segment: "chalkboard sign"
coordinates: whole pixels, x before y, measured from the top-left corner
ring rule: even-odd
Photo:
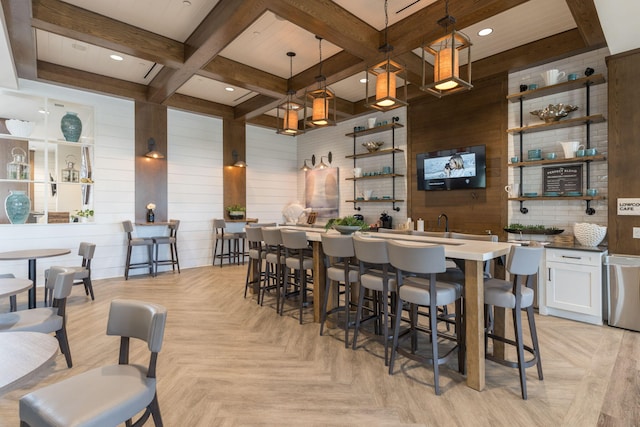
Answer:
[[[543,191],[546,193],[556,193],[559,195],[563,195],[567,193],[582,193],[582,171],[583,165],[573,165],[571,166],[545,167],[543,169]]]

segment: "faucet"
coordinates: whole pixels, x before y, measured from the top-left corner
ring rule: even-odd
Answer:
[[[448,217],[445,213],[443,213],[439,215],[437,221],[437,225],[440,226],[440,221],[443,216],[445,220],[445,232],[449,232]]]

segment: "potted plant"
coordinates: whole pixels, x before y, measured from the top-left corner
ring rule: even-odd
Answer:
[[[329,220],[325,226],[325,229],[333,228],[338,231],[342,234],[351,234],[356,231],[361,230],[369,230],[369,225],[362,220],[358,219],[353,216],[346,216],[341,218],[333,218]]]
[[[244,206],[238,204],[234,204],[234,205],[227,206],[226,209],[228,213],[230,219],[242,219],[245,217],[245,213],[246,209]]]
[[[86,222],[93,218],[94,214],[94,210],[90,209],[83,209],[85,210],[80,210],[76,211],[75,217],[77,218],[79,222]]]

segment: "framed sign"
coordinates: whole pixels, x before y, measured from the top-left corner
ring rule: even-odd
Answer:
[[[543,167],[543,189],[544,193],[552,192],[561,195],[571,192],[582,192],[582,182],[583,172],[582,174],[583,165],[573,165],[571,166]]]

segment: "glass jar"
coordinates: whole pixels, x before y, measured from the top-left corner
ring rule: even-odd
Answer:
[[[12,161],[7,164],[7,179],[24,180],[28,180],[30,176],[29,171],[29,164],[26,162],[27,154],[23,148],[19,147],[14,147],[11,152],[12,156]]]

